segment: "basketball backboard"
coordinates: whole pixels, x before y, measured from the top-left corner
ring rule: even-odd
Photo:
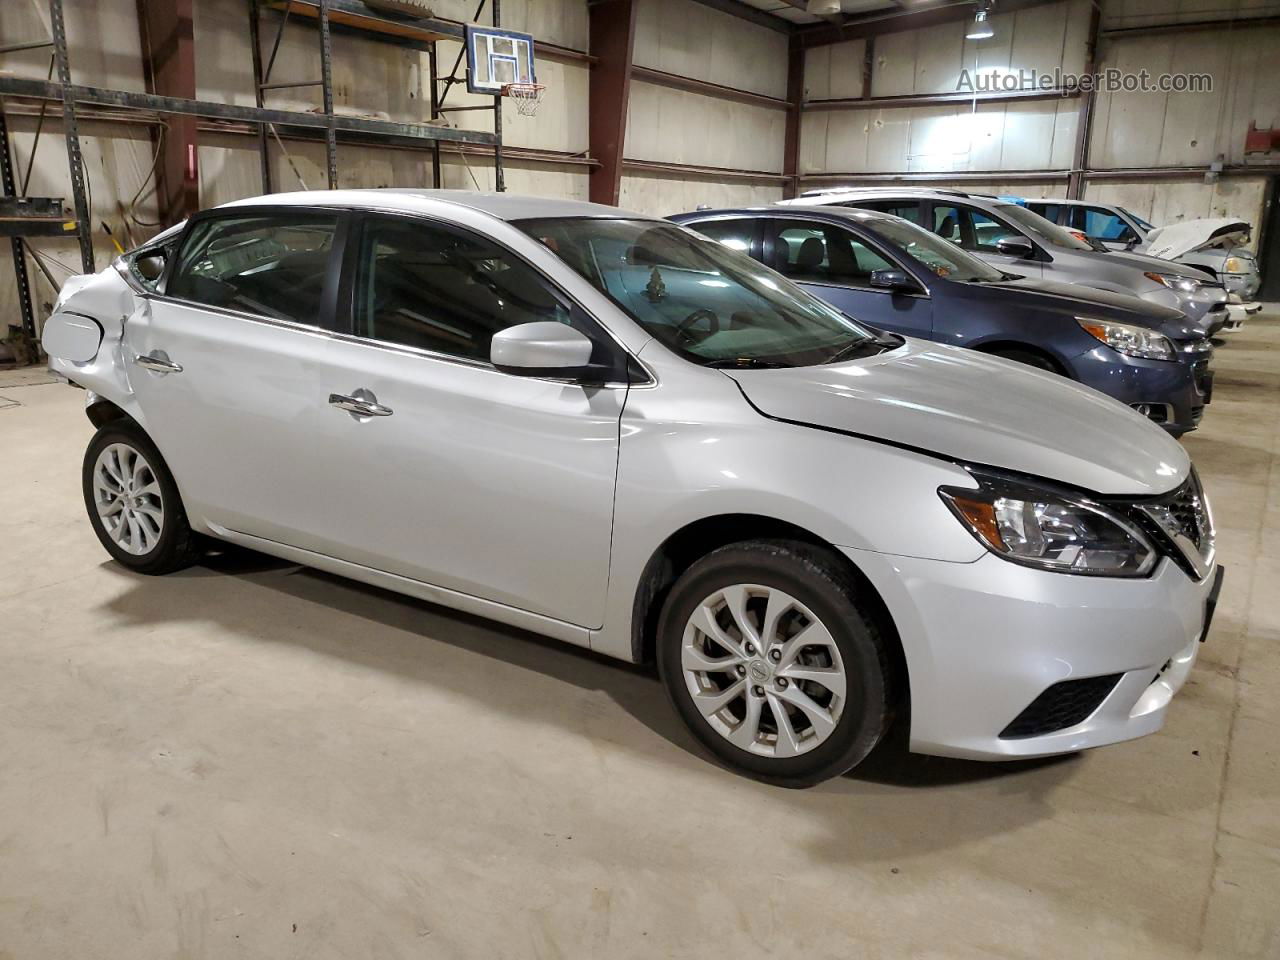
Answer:
[[[476,24],[467,24],[465,28],[465,40],[467,59],[467,88],[470,93],[500,95],[504,87],[510,84],[536,84],[534,64],[534,38],[529,34],[499,29]]]

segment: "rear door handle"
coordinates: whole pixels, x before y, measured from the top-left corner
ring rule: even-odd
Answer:
[[[145,369],[162,373],[177,373],[182,372],[183,368],[180,364],[170,361],[165,355],[140,355],[135,358],[135,363]]]
[[[329,404],[352,414],[354,418],[371,417],[384,417],[393,415],[392,409],[377,402],[376,397],[369,391],[360,388],[351,395],[330,394],[328,400]]]

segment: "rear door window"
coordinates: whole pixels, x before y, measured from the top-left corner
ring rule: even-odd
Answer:
[[[196,223],[187,236],[165,290],[167,296],[199,304],[225,308],[264,317],[318,326],[323,313],[325,283],[335,272],[331,262],[338,223],[337,213],[289,213],[215,217]]]
[[[998,243],[1001,239],[1018,235],[1002,223],[979,210],[959,205],[935,203],[932,208],[933,231],[939,236],[950,241],[967,250],[990,253],[998,253]]]
[[[723,244],[731,249],[756,257],[759,251],[755,242],[757,220],[750,218],[736,218],[706,221],[688,224],[689,227],[707,237]]]
[[[886,213],[906,219],[917,224],[921,224],[920,205],[919,201],[887,200],[875,200],[848,204],[844,205]]]
[[[873,270],[893,269],[894,265],[852,233],[834,225],[790,220],[768,220],[768,232],[772,239],[774,267],[797,282],[814,282],[853,286],[868,286]]]

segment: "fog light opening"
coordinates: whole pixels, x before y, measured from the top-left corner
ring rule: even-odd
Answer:
[[[1136,403],[1131,405],[1134,410],[1142,416],[1156,423],[1166,423],[1169,419],[1169,413],[1168,406],[1164,404],[1154,403]]]

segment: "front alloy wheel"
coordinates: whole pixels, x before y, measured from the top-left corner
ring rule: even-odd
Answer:
[[[715,549],[689,567],[672,585],[657,625],[658,668],[671,700],[697,740],[727,766],[767,782],[793,787],[808,786],[847,771],[866,757],[888,727],[896,684],[892,639],[884,637],[877,604],[865,583],[839,555],[818,545],[785,540],[754,540]]]
[[[714,592],[700,603],[686,623],[681,652],[683,677],[691,698],[712,729],[733,745],[763,757],[784,758],[806,753],[825,742],[839,723],[846,699],[845,664],[829,631],[809,609],[783,590],[756,584],[734,584]]]

